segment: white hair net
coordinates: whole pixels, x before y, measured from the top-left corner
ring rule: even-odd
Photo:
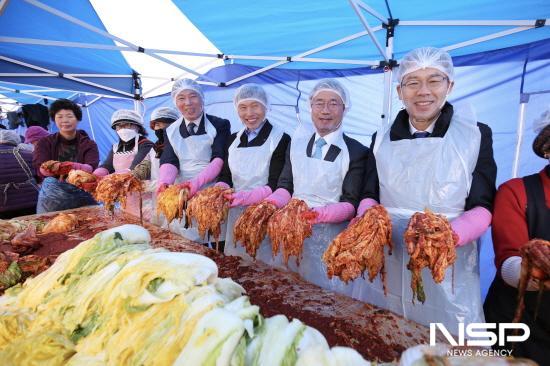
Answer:
[[[323,79],[318,82],[313,88],[310,94],[310,103],[314,99],[316,95],[323,91],[330,91],[336,93],[341,99],[348,112],[351,107],[351,102],[349,98],[349,94],[344,86],[340,82],[335,79]]]
[[[190,90],[194,91],[199,94],[203,103],[205,99],[204,94],[200,85],[195,81],[191,79],[186,78],[175,81],[172,87],[171,96],[175,105],[175,100],[178,94],[182,91],[186,90]]]
[[[396,74],[398,82],[401,83],[405,75],[421,69],[432,68],[436,69],[447,75],[450,81],[454,80],[454,69],[452,59],[450,55],[446,51],[431,47],[421,47],[413,50],[406,54],[400,62],[399,67]]]
[[[0,130],[0,143],[3,144],[10,144],[16,146],[21,143],[21,139],[16,130]]]
[[[168,107],[159,107],[152,111],[151,116],[151,121],[154,121],[161,118],[176,120],[180,117],[180,114],[174,108]]]
[[[234,97],[234,102],[235,108],[242,102],[252,100],[261,103],[267,110],[268,106],[268,98],[266,93],[264,89],[259,85],[250,83],[251,84],[245,84],[239,87],[236,91]]]
[[[540,117],[533,121],[533,129],[536,134],[540,133],[546,126],[550,125],[550,105],[549,107],[546,111],[542,113]]]
[[[116,123],[124,121],[129,122],[139,126],[143,127],[143,122],[142,118],[140,114],[133,110],[121,109],[114,112],[111,118],[111,126],[114,130]]]

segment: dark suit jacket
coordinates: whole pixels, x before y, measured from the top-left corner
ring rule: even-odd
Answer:
[[[230,124],[229,120],[206,114],[208,118],[216,130],[216,135],[212,144],[212,149],[211,160],[218,158],[224,159],[225,155],[225,147],[227,139],[230,134]],[[160,165],[167,163],[174,165],[179,169],[179,160],[167,136],[165,128],[164,133],[164,138],[165,146],[160,159]],[[190,137],[184,121],[182,122],[179,129],[180,135],[184,138]],[[206,134],[204,118],[204,113],[197,130],[197,135]]]
[[[492,140],[492,132],[489,126],[478,122],[477,125],[481,134],[481,139],[479,155],[473,174],[470,192],[465,202],[465,210],[480,206],[492,211],[493,202],[496,191],[496,176],[497,168],[493,157]],[[372,152],[376,137],[376,132],[372,137],[370,153],[367,162],[363,198],[371,198],[379,201],[379,183],[375,158]],[[395,141],[414,138],[411,134],[409,128],[409,116],[406,110],[401,110],[398,114],[390,130],[390,140]],[[443,137],[449,128],[453,112],[453,106],[447,102],[442,109],[441,114],[435,123],[434,130],[428,138],[439,138]]]
[[[343,138],[349,153],[349,167],[344,179],[342,187],[342,194],[340,198],[340,202],[346,202],[351,203],[356,209],[360,200],[361,196],[365,171],[365,164],[369,150],[356,140],[351,138],[344,134]],[[294,189],[293,184],[292,166],[290,158],[290,150],[291,140],[286,152],[285,164],[278,183],[278,188],[283,188],[292,194]],[[339,147],[331,144],[324,159],[326,161],[334,161],[342,151]],[[315,133],[310,139],[307,146],[306,151],[307,156],[311,158],[315,136]]]
[[[269,162],[269,171],[268,184],[273,192],[277,187],[277,183],[285,162],[285,153],[290,141],[290,137],[288,134],[284,133],[279,143],[273,153]],[[249,143],[247,133],[242,134],[237,148],[242,148],[262,146],[267,140],[273,128],[270,122],[267,120],[260,130],[257,136]],[[225,151],[224,164],[221,172],[218,178],[218,181],[224,182],[233,188],[232,174],[228,162],[228,150],[230,146],[234,141],[236,139],[237,133],[233,133],[227,141]],[[249,162],[253,164],[264,164],[268,162]]]

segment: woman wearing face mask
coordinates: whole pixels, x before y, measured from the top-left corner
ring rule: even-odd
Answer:
[[[172,123],[180,117],[180,115],[174,108],[166,107],[160,107],[152,111],[151,115],[150,128],[154,131],[157,138],[152,150],[149,153],[149,159],[151,162],[151,170],[150,179],[156,183],[159,173],[159,168],[160,158],[164,149],[165,143],[164,139],[165,129]]]
[[[132,171],[147,155],[153,147],[153,143],[146,138],[147,133],[143,126],[142,118],[136,111],[122,109],[114,112],[111,118],[111,128],[116,131],[119,138],[117,143],[114,144],[107,157],[100,166],[94,171],[94,175],[102,177],[112,173],[120,173]]]
[[[550,110],[548,110],[534,123],[534,129],[538,134],[533,143],[533,150],[535,154],[549,162],[540,172],[521,178],[514,178],[501,185],[496,194],[492,224],[492,233],[497,273],[486,298],[484,306],[486,321],[493,323],[507,323],[512,321],[516,307],[517,290],[522,264],[520,249],[528,241],[536,238],[550,241],[550,169]],[[546,291],[541,295],[538,314],[535,319],[539,286],[544,286],[550,290],[550,280],[532,281],[528,286],[525,296],[525,308],[521,321],[530,327],[530,337],[524,342],[514,343],[513,357],[528,357],[543,365],[550,365],[550,356],[547,350],[550,340],[550,292]],[[508,344],[503,347],[509,349],[512,345]]]
[[[144,219],[160,224],[157,220],[157,215],[154,215],[155,199],[151,193],[155,191],[159,174],[160,158],[164,149],[165,143],[164,139],[165,129],[180,117],[179,113],[175,109],[168,107],[159,107],[151,112],[150,128],[155,132],[157,140],[147,155],[134,169],[134,175],[142,180],[146,180],[146,192],[143,202],[143,215]]]
[[[103,177],[109,174],[118,173],[133,172],[137,165],[144,160],[149,152],[153,148],[153,143],[146,138],[147,133],[144,128],[141,115],[132,110],[121,109],[114,112],[111,118],[111,126],[116,132],[119,138],[118,142],[114,144],[106,159],[93,173],[95,175],[99,177]],[[134,214],[139,215],[138,207],[135,206],[134,199],[127,203],[127,210]]]

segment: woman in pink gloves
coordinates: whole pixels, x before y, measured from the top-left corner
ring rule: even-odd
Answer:
[[[147,133],[144,127],[141,115],[133,110],[120,109],[114,112],[111,118],[111,128],[117,132],[118,140],[112,147],[103,163],[92,174],[102,178],[109,174],[132,172],[136,166],[144,160],[153,146],[153,143],[145,137]],[[139,217],[139,195],[133,194],[128,197],[125,210],[130,213]]]
[[[96,203],[90,194],[58,179],[40,168],[41,164],[49,160],[56,160],[73,169],[83,170],[90,173],[96,168],[99,162],[99,153],[96,143],[88,137],[85,131],[77,129],[77,124],[82,118],[81,108],[75,103],[66,99],[59,99],[50,105],[49,111],[50,117],[55,123],[60,132],[41,138],[38,142],[33,153],[33,165],[39,176],[44,179],[40,189],[37,206],[37,213],[42,213],[75,208]]]
[[[493,158],[491,129],[459,108],[455,109],[446,100],[454,85],[453,62],[447,51],[431,48],[419,48],[408,53],[401,62],[397,75],[398,82],[397,93],[405,108],[399,112],[391,125],[381,129],[372,137],[371,154],[367,162],[365,197],[358,208],[358,215],[362,215],[371,206],[379,202],[387,209],[392,219],[394,251],[392,256],[386,256],[388,295],[385,296],[379,278],[373,283],[362,279],[356,280],[353,296],[395,312],[424,325],[434,322],[443,323],[452,334],[458,334],[459,323],[484,322],[480,290],[477,240],[487,229],[491,221],[491,213],[495,191],[496,165]],[[423,281],[426,303],[412,304],[411,275],[407,267],[409,258],[402,236],[412,214],[427,209],[447,217],[459,239],[456,250],[457,257],[454,267],[449,268],[442,283],[436,285],[429,271],[423,271]]]
[[[277,183],[285,161],[285,153],[291,137],[285,133],[279,128],[271,124],[266,118],[266,113],[269,108],[267,95],[261,86],[254,84],[245,84],[238,88],[234,97],[235,108],[244,126],[241,130],[231,135],[227,143],[224,166],[216,184],[227,188],[232,187],[236,191],[228,197],[231,202],[231,208],[228,215],[227,224],[225,254],[230,255],[246,256],[244,249],[240,246],[235,247],[233,239],[234,224],[246,206],[258,203],[268,196],[276,189]]]
[[[171,95],[174,103],[183,116],[166,128],[164,140],[165,146],[160,161],[159,175],[157,193],[161,192],[169,185],[175,182],[188,189],[191,197],[201,188],[214,181],[222,169],[224,161],[226,141],[230,133],[230,121],[204,113],[204,94],[199,84],[191,79],[180,79],[173,84]],[[171,223],[170,230],[180,234],[190,240],[204,242],[199,236],[196,228],[185,229],[185,219],[181,222],[175,221]]]
[[[355,208],[359,201],[362,189],[365,165],[368,149],[342,132],[342,124],[345,114],[350,108],[349,94],[339,82],[333,79],[319,80],[310,93],[311,118],[315,129],[309,133],[295,133],[287,149],[284,167],[278,182],[277,190],[265,199],[280,208],[286,205],[292,197],[304,200],[311,209],[310,217],[313,217],[313,235],[304,241],[303,256],[299,266],[295,265],[294,257],[289,262],[289,268],[306,280],[325,288],[347,294],[351,294],[351,285],[346,285],[337,279],[328,280],[326,272],[326,268],[322,260],[322,255],[335,236],[346,227],[347,221],[354,217]],[[274,265],[282,266],[281,255],[272,260],[270,245],[265,240],[259,249],[257,258]]]

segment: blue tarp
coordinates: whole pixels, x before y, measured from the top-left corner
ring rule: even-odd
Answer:
[[[223,2],[212,0],[193,1],[173,0],[175,4],[205,36],[225,54],[269,56],[292,56],[365,30],[349,1],[327,1],[305,2],[285,0],[265,0],[257,2],[242,0]],[[542,0],[529,0],[518,2],[501,2],[494,0],[470,0],[458,2],[388,0],[387,4],[381,0],[365,0],[364,2],[385,18],[391,17],[400,21],[469,20],[530,20],[550,18],[550,2]],[[62,73],[131,75],[132,71],[120,52],[116,51],[10,43],[3,40],[0,44],[0,55]],[[13,37],[106,45],[114,45],[112,40],[38,8],[26,1],[9,1],[0,18],[0,37]],[[415,26],[397,25],[394,40],[395,58],[399,59],[406,52],[419,46],[431,46],[442,47],[512,28],[514,26]],[[488,55],[479,53],[550,39],[550,27],[534,28],[497,39],[453,50],[452,56],[479,54],[476,58],[464,58],[459,65],[499,62]],[[311,55],[313,57],[378,61],[383,59],[367,35]],[[0,77],[0,81],[4,81],[77,91],[114,95],[115,92],[83,84],[60,77]],[[43,4],[59,10],[101,30],[105,29],[89,0],[74,0],[67,2],[56,0],[42,0]],[[133,94],[131,78],[84,78],[82,79]],[[281,68],[332,70],[351,68],[355,65],[338,64],[291,62]],[[0,73],[21,73],[38,72],[31,68],[0,60]],[[253,66],[264,66],[273,61],[237,60],[237,63]],[[381,26],[381,21],[361,10],[372,27]],[[375,33],[380,45],[385,46],[387,32],[383,29]],[[547,51],[536,57],[549,58]],[[174,45],[174,49],[181,49],[181,45]]]
[[[36,104],[34,103],[46,104],[45,99],[39,96],[42,96],[54,98],[67,98],[71,97],[76,93],[65,91],[54,91],[42,88],[40,89],[35,88],[37,87],[20,84],[12,83],[0,82],[0,94],[8,98],[16,100],[23,104]],[[37,95],[32,95],[23,93],[21,92],[25,90],[34,90],[30,93]],[[4,88],[10,89],[15,91],[10,91]]]
[[[265,0],[254,2],[239,0],[224,2],[213,0],[192,1],[172,0],[180,9],[207,37],[211,42],[226,54],[269,56],[292,56],[365,30],[349,1],[323,1],[309,2],[289,0]],[[510,1],[482,0],[451,1],[387,0],[393,18],[403,21],[464,20],[518,20],[550,18],[550,2],[542,0]],[[408,51],[420,46],[443,47],[512,28],[499,26],[398,26],[395,32],[395,58],[399,59]],[[453,56],[483,52],[532,42],[550,37],[549,26],[519,33],[451,51]],[[357,39],[314,54],[310,57],[370,60],[382,60],[381,56],[367,35]],[[384,0],[363,0],[367,4],[386,19],[390,17]],[[293,68],[320,68],[319,64],[298,63],[284,65]],[[378,26],[382,22],[362,11],[371,27]],[[386,32],[382,30],[375,33],[380,45],[385,46]],[[272,62],[244,60],[236,62],[264,66]],[[345,65],[332,65],[331,67],[350,67]]]
[[[45,68],[58,73],[99,74],[115,74],[132,75],[132,70],[120,52],[113,51],[51,46],[33,45],[0,42],[0,55],[12,59]],[[0,37],[13,37],[70,42],[89,43],[114,46],[114,42],[110,39],[79,26],[36,7],[24,1],[9,1],[0,18]],[[120,94],[105,89],[83,84],[61,77],[33,77],[19,76],[15,77],[1,76],[1,81],[77,91],[113,95]],[[43,0],[42,3],[58,9],[106,32],[106,30],[89,1],[85,0],[58,1],[53,0]],[[82,77],[82,79],[132,94],[132,78],[96,78]],[[19,65],[0,59],[0,73],[37,73],[41,72],[28,67]]]

